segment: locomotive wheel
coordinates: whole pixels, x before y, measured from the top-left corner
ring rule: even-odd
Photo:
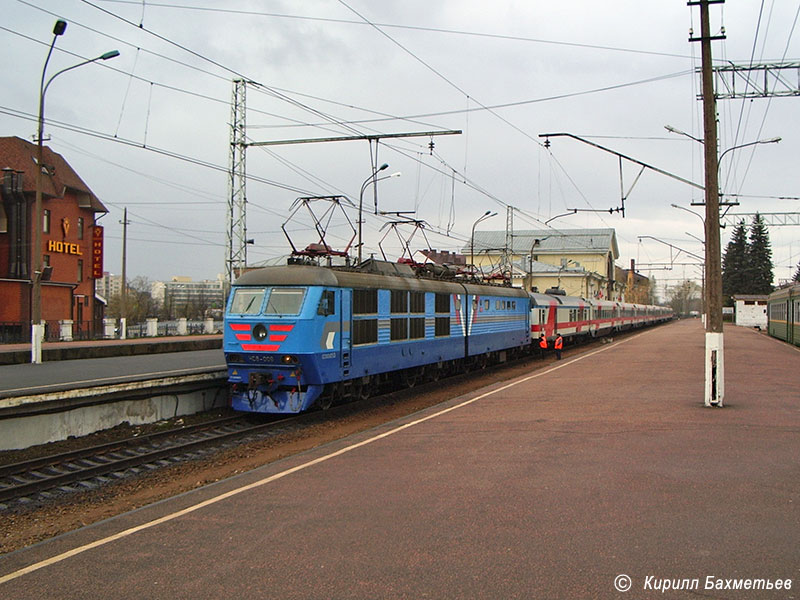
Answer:
[[[332,406],[334,398],[332,393],[328,393],[330,394],[325,394],[320,396],[316,401],[316,405],[319,409],[324,411],[327,410]]]
[[[371,381],[365,382],[360,382],[355,386],[354,393],[356,399],[361,400],[367,400],[371,395],[372,389],[372,385]]]
[[[403,384],[406,388],[412,388],[416,385],[418,377],[418,373],[416,369],[408,369],[403,372],[401,376],[401,380]]]

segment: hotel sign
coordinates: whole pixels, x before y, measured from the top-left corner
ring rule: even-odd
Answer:
[[[79,256],[83,255],[79,244],[59,241],[52,240],[48,240],[47,247],[47,251],[50,252]]]
[[[103,226],[99,226],[95,225],[93,228],[92,243],[92,273],[91,277],[95,279],[99,279],[103,277]]]

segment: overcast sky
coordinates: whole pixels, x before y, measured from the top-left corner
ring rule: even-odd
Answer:
[[[209,280],[225,270],[232,80],[241,76],[255,83],[247,86],[247,134],[251,142],[366,134],[461,130],[463,134],[437,137],[431,153],[428,138],[388,139],[380,144],[377,160],[403,176],[378,183],[380,211],[417,211],[432,248],[456,250],[468,244],[472,223],[488,209],[499,214],[477,228],[504,230],[507,205],[514,206],[514,230],[543,229],[544,222],[573,208],[606,210],[620,207],[620,171],[617,157],[570,138],[554,137],[548,150],[540,133],[569,132],[700,184],[703,180],[701,144],[663,129],[665,124],[702,138],[698,74],[700,46],[688,41],[691,27],[699,35],[699,9],[681,0],[567,0],[553,1],[393,0],[217,1],[6,0],[0,34],[5,80],[0,96],[0,135],[33,139],[40,75],[57,17],[69,22],[48,66],[48,74],[116,48],[121,56],[60,75],[47,90],[46,107],[48,145],[63,155],[111,212],[99,220],[106,228],[106,271],[121,273],[122,210],[128,207],[128,274],[158,280],[180,275]],[[249,262],[255,263],[291,250],[281,228],[297,196],[343,194],[357,206],[361,184],[371,173],[370,145],[364,140],[248,149],[247,157]],[[781,143],[757,145],[726,153],[720,167],[722,192],[740,195],[731,212],[799,212],[800,98],[719,100],[720,149],[781,136]],[[616,228],[623,267],[633,259],[664,285],[699,276],[699,267],[648,270],[647,264],[696,262],[663,242],[702,256],[701,219],[670,204],[703,212],[701,190],[646,169],[632,189],[640,168],[623,164],[626,215],[584,212],[551,220],[549,228]],[[714,34],[724,27],[726,40],[713,43],[715,59],[741,64],[798,60],[800,35],[794,31],[800,4],[797,0],[731,0],[711,7]],[[800,258],[800,228],[770,228],[776,280],[790,278]],[[366,195],[365,254],[377,252],[387,219],[375,216],[371,188]],[[286,226],[298,248],[314,241],[307,216],[299,214]],[[343,249],[351,234],[338,214],[330,223],[330,245]],[[399,244],[387,237],[382,246],[391,260],[400,254]],[[723,248],[730,238],[730,228],[722,232]],[[413,247],[425,246],[418,233]]]

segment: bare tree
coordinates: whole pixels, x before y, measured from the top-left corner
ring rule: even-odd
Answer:
[[[699,309],[700,287],[694,281],[686,280],[679,284],[668,289],[667,294],[667,302],[678,315],[688,315],[690,311]]]

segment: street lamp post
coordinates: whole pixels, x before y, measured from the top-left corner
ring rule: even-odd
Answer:
[[[725,150],[719,155],[717,167],[718,173],[721,164],[722,158],[731,151],[751,146],[762,144],[779,143],[783,139],[780,137],[776,137],[767,139],[763,140],[758,140],[734,146],[729,148]]]
[[[701,293],[702,315],[702,321],[704,327],[708,318],[707,312],[706,283],[705,262],[705,258],[701,267],[702,271],[701,276]],[[699,218],[703,226],[703,230],[705,234],[705,220],[703,216],[696,212],[682,206],[672,203],[671,207],[685,211]],[[705,241],[697,238],[703,246],[704,252],[704,258],[705,256]]]
[[[474,269],[474,234],[476,226],[482,221],[497,215],[497,213],[487,210],[484,214],[477,219],[472,225],[470,242],[470,264]]]
[[[363,195],[366,188],[370,183],[376,184],[378,180],[376,177],[377,173],[386,169],[389,167],[388,163],[384,163],[372,172],[370,176],[362,183],[359,198],[358,223],[358,264],[360,265],[362,261],[362,235],[363,213]]]
[[[41,363],[41,348],[44,332],[44,326],[42,322],[41,298],[42,262],[42,188],[44,113],[45,95],[50,84],[55,78],[63,73],[99,60],[107,60],[120,55],[117,50],[107,52],[95,58],[87,60],[61,70],[56,73],[45,82],[47,66],[57,38],[65,32],[67,25],[66,21],[57,20],[53,30],[54,35],[43,67],[40,85],[38,118],[36,174],[35,178],[36,190],[34,213],[34,238],[32,262],[32,272],[33,283],[31,307],[31,363]]]
[[[563,270],[567,268],[570,263],[575,264],[575,261],[571,259],[567,260],[567,261],[560,265],[558,272],[557,289],[561,289],[561,275]]]
[[[703,96],[704,138],[700,139],[669,126],[664,126],[668,131],[688,137],[704,145],[705,165],[705,218],[699,217],[703,220],[705,235],[705,255],[703,279],[703,296],[706,337],[705,344],[705,380],[704,403],[706,407],[723,405],[724,387],[721,251],[719,229],[719,171],[722,158],[728,153],[734,150],[759,144],[774,143],[781,141],[780,137],[755,141],[730,147],[717,156],[716,104],[713,89],[713,74],[711,68],[702,70]],[[710,29],[708,15],[708,4],[701,3],[701,19],[703,64],[711,64]],[[673,204],[673,207],[691,211]]]
[[[528,280],[527,291],[531,291],[532,287],[533,277],[532,264],[533,262],[534,250],[543,240],[548,238],[548,236],[544,238],[535,238],[531,246],[529,256],[529,261]]]

